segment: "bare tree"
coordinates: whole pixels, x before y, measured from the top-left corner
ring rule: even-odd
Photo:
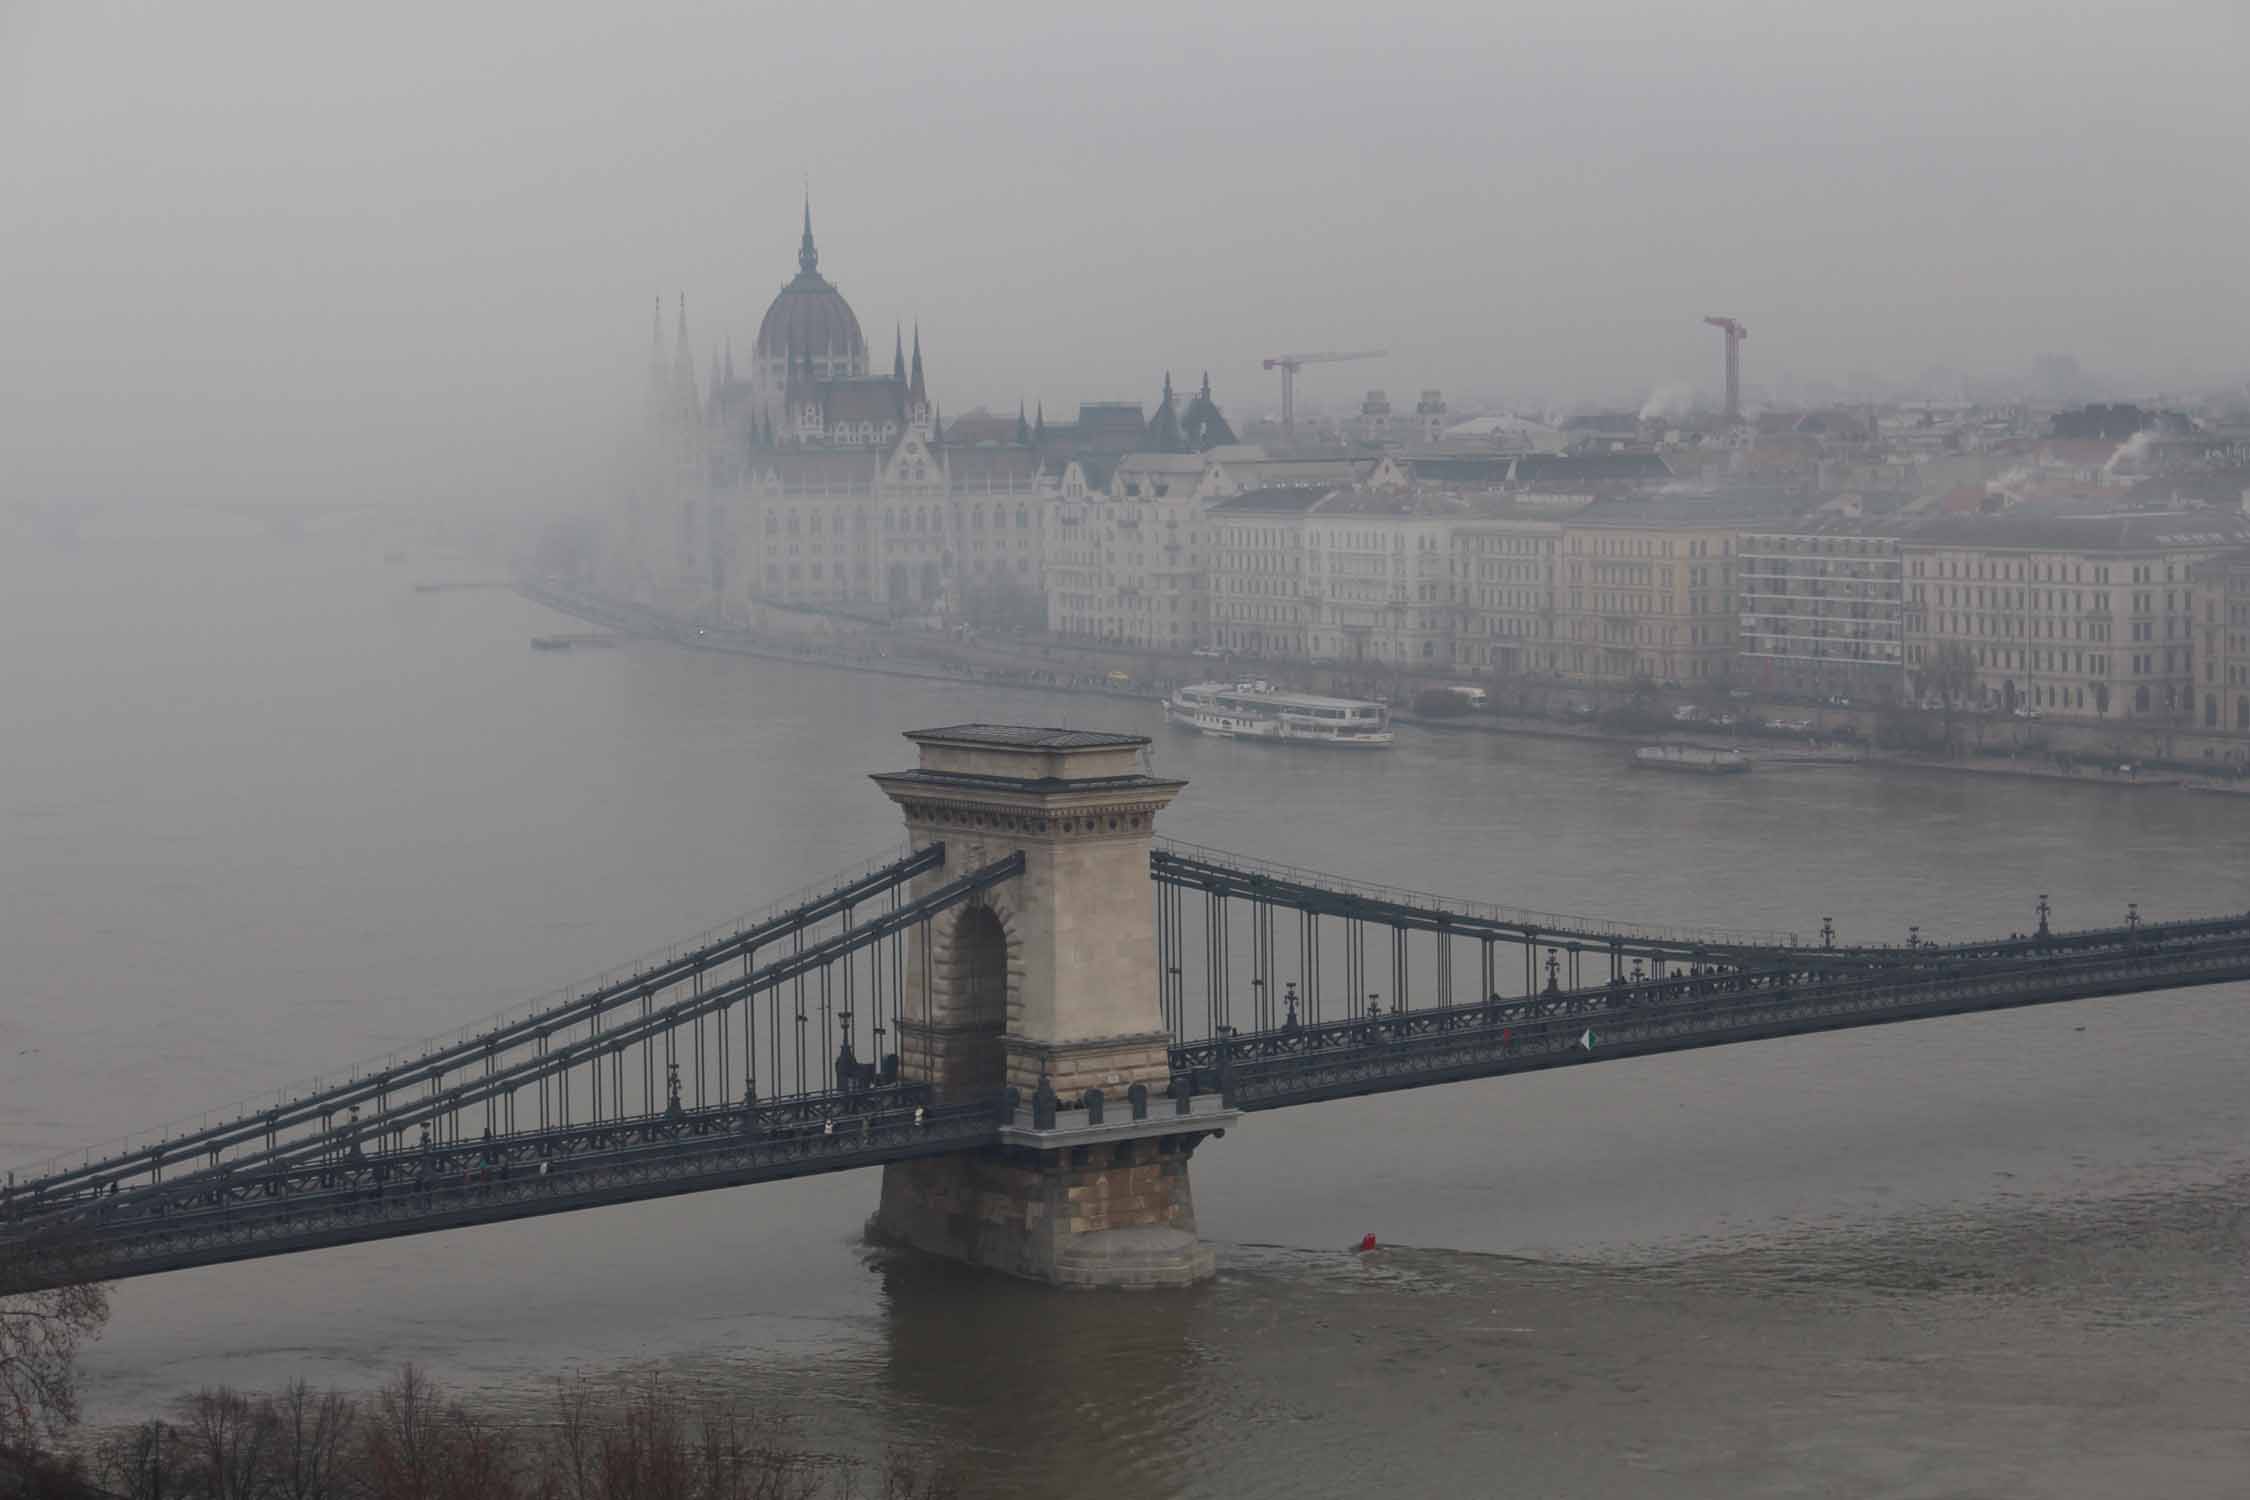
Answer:
[[[223,1387],[200,1391],[179,1403],[179,1434],[193,1493],[201,1500],[257,1500],[263,1470],[265,1447],[271,1433],[270,1408],[239,1392]]]
[[[358,1425],[358,1408],[350,1399],[334,1391],[316,1393],[300,1378],[271,1403],[270,1415],[273,1431],[268,1457],[269,1479],[263,1494],[274,1500],[332,1500],[343,1493],[343,1477],[349,1469],[348,1456]]]
[[[159,1422],[148,1422],[110,1433],[96,1448],[93,1469],[104,1485],[126,1500],[149,1500],[164,1494],[180,1495],[185,1488],[175,1459],[178,1449],[176,1437],[168,1441]]]
[[[364,1407],[335,1392],[317,1393],[300,1380],[275,1397],[251,1398],[226,1389],[206,1390],[180,1403],[178,1424],[150,1423],[112,1434],[97,1450],[95,1470],[115,1493],[130,1500],[540,1500],[956,1500],[965,1489],[954,1470],[896,1451],[879,1464],[808,1451],[785,1420],[747,1412],[725,1401],[694,1409],[668,1383],[656,1378],[612,1388],[573,1380],[558,1387],[554,1421],[531,1433],[513,1434],[471,1413],[416,1367],[408,1366]]]
[[[1948,642],[1934,651],[1922,675],[1923,690],[1938,697],[1942,708],[1945,743],[1949,755],[1954,749],[1954,718],[1956,711],[1976,693],[1979,685],[1979,671],[1974,655],[1967,646],[1957,642]]]
[[[362,1449],[364,1478],[370,1493],[380,1500],[436,1500],[444,1451],[444,1415],[440,1390],[419,1367],[410,1363],[378,1395],[366,1427]]]
[[[543,1462],[539,1492],[544,1500],[599,1500],[599,1437],[593,1414],[593,1388],[583,1380],[571,1380],[557,1386],[557,1420],[543,1448]]]
[[[75,1360],[82,1346],[97,1336],[108,1320],[109,1302],[106,1284],[88,1280],[0,1296],[0,1445],[27,1447],[55,1437],[75,1421],[79,1412]],[[25,1250],[6,1254],[11,1263],[0,1267],[0,1286],[48,1279],[49,1266],[31,1264],[62,1252]]]
[[[690,1495],[691,1449],[684,1414],[677,1399],[653,1377],[631,1391],[620,1419],[605,1432],[600,1447],[600,1475],[604,1500],[669,1500]]]

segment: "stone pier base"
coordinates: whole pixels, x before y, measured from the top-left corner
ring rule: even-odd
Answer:
[[[1198,1240],[1187,1166],[1194,1135],[1173,1135],[1055,1150],[1007,1147],[886,1165],[880,1207],[869,1228],[876,1237],[939,1256],[1035,1280],[1076,1287],[1136,1288],[1189,1285],[1215,1275],[1214,1253]]]

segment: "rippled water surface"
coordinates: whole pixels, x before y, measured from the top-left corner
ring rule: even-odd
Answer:
[[[1258,1115],[1196,1156],[1198,1206],[1223,1268],[1217,1284],[1179,1296],[1068,1296],[867,1249],[858,1239],[876,1183],[852,1174],[125,1283],[89,1368],[97,1417],[128,1418],[202,1383],[370,1382],[408,1358],[497,1406],[536,1404],[556,1372],[654,1368],[785,1411],[822,1445],[868,1453],[897,1438],[966,1450],[991,1494],[1122,1489],[1148,1494],[2203,1495],[2250,1489],[2250,1015],[2236,986],[1726,1048]],[[502,590],[416,594],[413,579],[496,571],[350,528],[284,542],[212,517],[94,527],[80,546],[0,548],[0,987],[0,1158],[17,1163],[387,1051],[725,918],[897,842],[896,813],[864,777],[910,763],[899,730],[978,717],[1151,732],[1160,771],[1189,778],[1168,830],[1199,841],[1374,879],[1529,906],[1810,931],[1832,913],[1848,941],[2022,929],[2041,890],[2065,923],[2243,907],[2250,804],[2178,793],[1829,770],[1706,779],[1624,775],[1610,749],[1410,730],[1392,755],[1355,759],[1174,737],[1152,707],[917,683],[634,645],[613,652],[531,653],[527,637],[563,624]],[[1392,1249],[1364,1258],[1340,1249],[1371,1229]]]

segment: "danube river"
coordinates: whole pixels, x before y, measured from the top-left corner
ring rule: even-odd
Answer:
[[[866,1248],[871,1173],[781,1184],[125,1283],[87,1368],[92,1416],[129,1420],[203,1384],[375,1383],[406,1359],[495,1407],[537,1403],[558,1373],[662,1370],[786,1415],[816,1447],[870,1455],[897,1441],[967,1454],[989,1495],[1663,1494],[1672,1496],[2237,1494],[2250,1465],[2250,1007],[2229,987],[1764,1043],[1258,1115],[1196,1155],[1194,1188],[1221,1277],[1184,1295],[1066,1295]],[[0,1159],[16,1165],[404,1046],[747,910],[899,841],[897,813],[865,777],[912,763],[901,730],[978,718],[1149,732],[1158,771],[1190,781],[1163,830],[1208,844],[1402,885],[1550,909],[1805,931],[1832,914],[1846,942],[2026,929],[2043,890],[2063,925],[2243,908],[2250,799],[1842,769],[1702,779],[1625,773],[1620,748],[1406,729],[1392,754],[1355,757],[1200,740],[1166,731],[1154,705],[984,690],[634,644],[614,651],[531,652],[530,635],[579,628],[496,587],[418,594],[415,579],[499,573],[360,526],[282,539],[214,517],[94,522],[74,546],[0,538]],[[1390,1249],[1346,1253],[1369,1230]]]

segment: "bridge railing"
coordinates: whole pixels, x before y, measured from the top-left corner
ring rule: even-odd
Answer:
[[[2115,925],[2064,931],[2016,933],[2002,939],[1955,941],[1929,939],[1915,946],[1852,950],[1887,955],[1929,953],[1976,958],[2022,956],[2076,952],[2147,950],[2186,942],[2193,943],[2250,933],[2250,917],[2240,914],[2160,922],[2132,919]]]
[[[94,1195],[28,1225],[0,1226],[20,1253],[5,1258],[0,1295],[90,1277],[117,1277],[829,1171],[976,1147],[996,1139],[1004,1112],[998,1098],[940,1102],[914,1084],[793,1103],[665,1113],[454,1147],[357,1154],[168,1184],[160,1194]]]
[[[2250,976],[2250,938],[2236,932],[2193,943],[2055,952],[2042,959],[1969,962],[1932,953],[1891,970],[1854,974],[1788,969],[1714,974],[1687,981],[1603,986],[1513,1002],[1402,1011],[1378,1018],[1239,1034],[1172,1050],[1175,1076],[1191,1089],[1222,1092],[1239,1107],[1260,1108],[1556,1065],[1914,1018],[2225,982]]]

